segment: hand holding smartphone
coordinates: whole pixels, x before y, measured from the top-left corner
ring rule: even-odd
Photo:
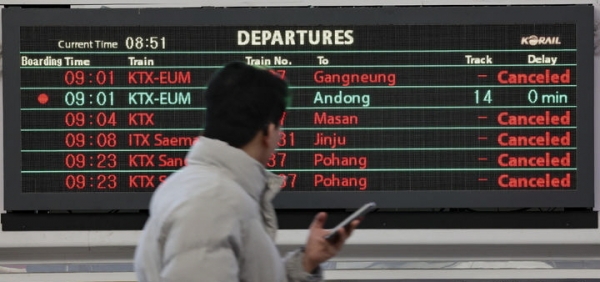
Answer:
[[[370,202],[365,204],[360,208],[345,219],[336,226],[330,230],[331,232],[325,236],[325,239],[334,244],[338,239],[339,234],[338,233],[339,229],[343,227],[347,230],[351,223],[356,219],[360,219],[370,212],[376,208],[376,202]]]

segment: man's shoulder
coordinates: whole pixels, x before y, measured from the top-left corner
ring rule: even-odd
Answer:
[[[156,200],[168,205],[176,205],[180,208],[185,207],[188,211],[200,213],[209,212],[214,213],[220,210],[230,210],[233,212],[247,212],[258,204],[250,196],[227,172],[213,167],[202,169],[184,170],[179,172],[171,177],[159,188],[160,194]]]

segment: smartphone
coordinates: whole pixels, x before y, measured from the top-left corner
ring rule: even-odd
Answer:
[[[359,219],[363,217],[370,212],[376,208],[376,202],[370,202],[365,204],[341,222],[338,225],[331,229],[329,234],[325,236],[325,239],[332,243],[338,240],[338,232],[341,227],[348,228],[352,221]]]

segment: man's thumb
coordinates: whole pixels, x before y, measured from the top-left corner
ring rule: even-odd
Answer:
[[[323,212],[321,212],[316,215],[311,224],[310,228],[313,229],[315,228],[322,229],[326,221],[327,217],[327,213]]]

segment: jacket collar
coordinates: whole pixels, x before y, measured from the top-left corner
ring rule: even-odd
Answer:
[[[233,180],[237,183],[254,199],[258,202],[265,201],[270,202],[280,190],[282,182],[282,178],[266,170],[263,165],[242,150],[231,146],[225,142],[218,140],[204,137],[200,137],[196,143],[191,148],[186,157],[188,164],[205,164],[215,166],[221,168],[227,172]]]

